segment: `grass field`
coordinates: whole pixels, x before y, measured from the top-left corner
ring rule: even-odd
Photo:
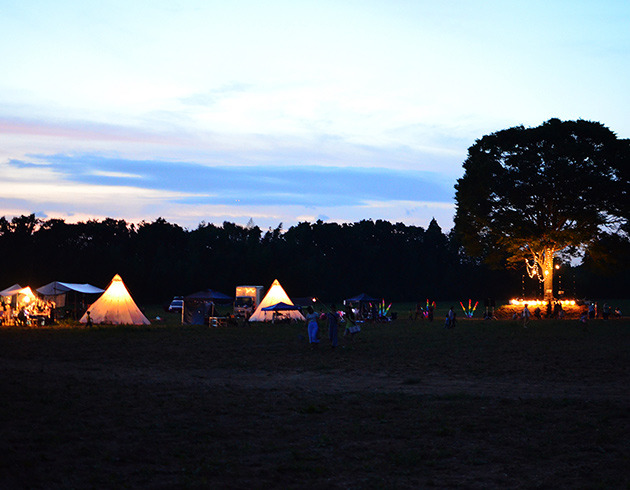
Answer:
[[[0,330],[0,455],[0,488],[494,488],[628,488],[630,484],[630,368],[630,320],[594,320],[585,326],[576,321],[537,321],[525,329],[516,322],[461,320],[455,329],[444,330],[441,309],[434,323],[408,321],[403,304],[396,322],[366,325],[352,341],[343,337],[335,350],[328,345],[323,327],[321,344],[312,349],[305,340],[306,330],[302,324],[251,325],[227,328],[181,327],[176,316],[147,307],[147,316],[165,318],[149,327],[114,327]]]

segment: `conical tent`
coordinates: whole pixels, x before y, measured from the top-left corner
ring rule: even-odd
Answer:
[[[87,323],[89,311],[93,324],[113,324],[117,325],[121,324],[146,325],[151,324],[148,320],[136,305],[120,277],[117,273],[112,280],[109,286],[105,291],[90,307],[80,320],[81,323]]]
[[[25,301],[28,302],[33,301],[36,297],[34,293],[31,288],[28,286],[19,290],[16,294],[17,294],[19,299],[25,298],[29,298]],[[22,296],[22,298],[19,297]]]
[[[257,322],[272,321],[274,318],[274,311],[263,311],[263,309],[277,304],[282,302],[288,305],[293,305],[293,303],[280,284],[278,280],[275,280],[267,293],[252,315],[249,319],[250,322]],[[305,320],[305,319],[301,312],[296,310],[283,311],[283,317],[298,320]]]

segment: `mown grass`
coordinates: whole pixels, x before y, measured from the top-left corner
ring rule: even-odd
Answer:
[[[593,321],[585,327],[576,321],[533,321],[526,330],[518,322],[462,320],[454,330],[444,330],[442,322],[414,322],[400,316],[398,322],[367,324],[352,342],[343,337],[334,351],[326,342],[325,328],[318,349],[309,348],[304,324],[257,324],[228,328],[182,327],[174,317],[146,308],[151,319],[160,314],[167,319],[147,327],[113,327],[0,330],[0,452],[0,486],[6,488],[433,488],[627,488],[630,453],[630,416],[628,408],[630,321]],[[284,379],[296,380],[291,384],[270,382]],[[474,390],[479,384],[496,389]],[[441,382],[447,389],[431,391]]]

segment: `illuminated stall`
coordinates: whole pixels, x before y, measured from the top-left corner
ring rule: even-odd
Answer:
[[[15,285],[0,292],[1,303],[0,308],[0,323],[5,326],[41,326],[50,323],[51,319],[51,311],[54,307],[53,303],[37,296],[30,287],[22,287],[18,284]]]

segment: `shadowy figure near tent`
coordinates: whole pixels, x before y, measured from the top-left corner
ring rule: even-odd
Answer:
[[[456,313],[453,306],[452,305],[446,315],[445,324],[445,328],[451,329],[455,327],[456,323]]]
[[[331,343],[331,347],[334,348],[338,345],[338,335],[339,315],[336,310],[336,306],[333,304],[327,314],[329,337]]]
[[[318,322],[317,322],[319,315],[314,311],[313,307],[309,305],[307,309],[306,321],[307,325],[308,337],[310,344],[315,344],[319,343],[319,339],[317,338],[318,328]]]

